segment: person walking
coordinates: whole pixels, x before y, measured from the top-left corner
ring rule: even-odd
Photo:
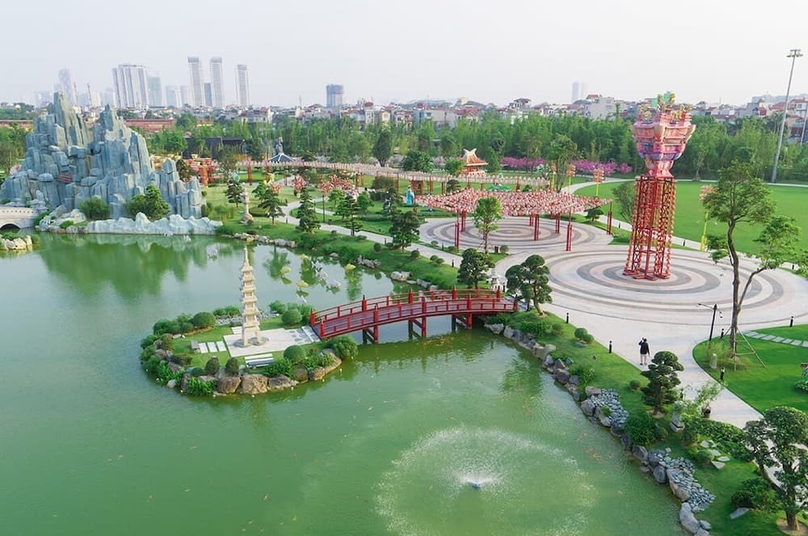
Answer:
[[[650,354],[650,348],[646,338],[642,338],[639,343],[640,351],[640,365],[647,365],[648,358]]]

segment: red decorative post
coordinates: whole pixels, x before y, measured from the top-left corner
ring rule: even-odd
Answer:
[[[607,220],[607,233],[610,234],[612,233],[613,211],[613,202],[610,202],[609,206],[609,210]]]
[[[670,276],[671,242],[673,230],[673,217],[675,206],[675,180],[670,170],[675,160],[681,156],[695,128],[690,121],[689,109],[681,105],[674,108],[674,95],[666,93],[653,100],[650,106],[641,106],[638,119],[631,128],[636,147],[645,162],[646,172],[636,179],[636,196],[629,249],[624,271],[625,275],[653,280],[660,278],[665,279]]]
[[[571,251],[571,245],[573,234],[573,232],[571,222],[571,213],[568,220],[566,238],[566,244],[565,251]]]
[[[540,216],[537,214],[533,216],[534,234],[534,238],[533,236],[534,241],[538,241],[539,240],[540,232]]]

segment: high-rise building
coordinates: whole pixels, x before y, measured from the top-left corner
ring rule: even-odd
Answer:
[[[580,93],[580,84],[578,81],[574,81],[572,85],[571,103],[574,103],[581,98]]]
[[[330,84],[326,86],[327,98],[327,108],[332,109],[337,109],[341,108],[343,103],[344,89],[345,88],[341,85]]]
[[[211,106],[215,108],[224,108],[224,83],[222,63],[222,57],[215,57],[210,59],[210,69],[211,99]]]
[[[207,82],[203,85],[204,92],[204,101],[200,104],[204,106],[211,107],[212,105],[212,101],[213,97],[212,92],[212,87],[211,83]]]
[[[182,106],[193,105],[192,98],[193,97],[191,88],[187,85],[181,85],[180,88],[181,98],[181,102]]]
[[[183,105],[183,97],[181,88],[177,86],[166,86],[166,105],[170,107],[177,108],[181,108]]]
[[[199,57],[188,57],[188,61],[190,77],[191,100],[190,104],[194,106],[205,106],[204,83],[202,67]]]
[[[162,87],[160,78],[155,76],[155,77],[150,76],[147,78],[148,94],[148,98],[149,106],[157,107],[161,107],[164,105]]]
[[[249,81],[247,65],[243,64],[239,64],[237,67],[236,83],[238,100],[238,105],[245,108],[250,106]]]
[[[119,109],[143,109],[148,108],[149,104],[148,75],[145,67],[141,65],[123,64],[113,69],[113,79],[116,98],[116,104]]]
[[[76,85],[72,77],[72,75],[69,69],[65,68],[58,72],[59,86],[59,90],[66,98],[68,103],[74,106],[78,105],[78,93]]]

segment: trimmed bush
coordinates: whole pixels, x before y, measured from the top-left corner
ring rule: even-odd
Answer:
[[[574,333],[574,337],[578,340],[583,340],[583,339],[588,333],[589,332],[585,329],[587,328],[580,327],[575,329]]]
[[[417,250],[412,250],[410,253],[410,258],[414,260],[414,259],[418,259],[420,256],[420,251],[416,249]]]
[[[240,366],[238,359],[232,356],[226,363],[225,368],[226,372],[230,375],[238,375]]]
[[[274,300],[269,306],[271,311],[276,313],[279,314],[283,314],[287,309],[286,305],[282,302],[279,300]]]
[[[632,380],[628,383],[631,390],[638,391],[641,387],[642,383],[638,380]]]
[[[646,446],[654,442],[655,438],[655,428],[656,424],[651,416],[644,412],[633,414],[628,417],[625,428],[632,442],[639,445]]]
[[[208,329],[214,327],[216,322],[215,316],[209,312],[200,312],[192,317],[191,322],[195,328],[200,329]]]
[[[586,344],[592,344],[595,340],[593,335],[589,333],[585,333],[581,338],[581,342],[582,341]]]
[[[180,325],[176,320],[162,319],[156,322],[153,327],[153,333],[159,336],[168,333],[174,334],[180,332]]]
[[[507,254],[509,250],[509,246],[507,245],[503,245],[499,246],[499,252],[503,254]]]
[[[282,323],[287,326],[291,325],[298,324],[302,321],[302,315],[298,309],[290,308],[285,311],[281,316]]]
[[[153,345],[153,344],[159,337],[160,336],[156,335],[153,334],[146,337],[141,341],[140,345],[142,349],[148,348],[148,347]]]
[[[373,251],[379,253],[377,252],[381,252],[383,247],[381,243],[376,242],[373,246]]]
[[[166,333],[161,336],[159,340],[160,340],[160,348],[166,351],[173,351],[174,347],[174,340],[172,335]]]
[[[343,360],[350,358],[354,358],[358,356],[358,345],[350,336],[341,336],[332,340],[330,345],[337,357]]]
[[[759,477],[755,477],[744,481],[741,485],[741,489],[732,495],[731,502],[733,508],[750,508],[765,511],[775,511],[779,509],[776,496],[770,485],[763,479]]]
[[[713,456],[712,452],[708,449],[699,449],[696,453],[695,460],[699,465],[703,466],[707,466],[713,460]]]
[[[301,362],[305,358],[305,351],[301,346],[297,345],[293,345],[288,347],[284,350],[283,357],[293,363]]]
[[[144,370],[151,374],[157,374],[158,368],[162,362],[162,360],[159,356],[155,355],[151,355],[144,364]]]
[[[558,322],[552,325],[552,330],[553,334],[558,336],[562,335],[563,331],[564,328],[562,323]]]
[[[214,376],[218,373],[220,366],[219,362],[218,357],[214,356],[209,359],[205,365],[204,372],[205,370],[206,375]]]

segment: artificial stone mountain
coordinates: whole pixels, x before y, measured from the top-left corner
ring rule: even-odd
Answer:
[[[54,95],[54,103],[34,121],[33,130],[26,138],[27,152],[20,171],[7,179],[0,188],[0,200],[18,205],[30,205],[36,208],[55,208],[63,205],[68,211],[79,207],[82,202],[92,197],[99,197],[110,205],[112,219],[127,216],[123,205],[135,195],[144,193],[147,184],[155,184],[173,212],[185,218],[201,216],[202,197],[198,180],[194,179],[187,183],[180,179],[173,161],[165,159],[160,170],[153,169],[144,137],[129,129],[109,106],[101,113],[90,134],[82,118],[73,111],[62,94]]]

